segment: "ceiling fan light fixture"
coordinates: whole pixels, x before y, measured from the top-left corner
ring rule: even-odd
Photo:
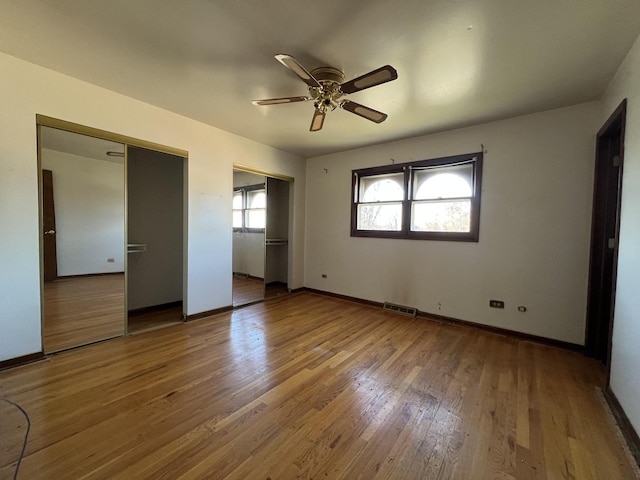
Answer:
[[[356,92],[397,79],[397,72],[392,66],[386,65],[347,82],[344,82],[344,75],[342,71],[332,67],[321,67],[314,69],[309,73],[294,57],[284,54],[279,54],[274,57],[308,85],[309,97],[290,97],[259,100],[252,101],[253,105],[270,105],[309,100],[314,100],[314,113],[310,128],[312,132],[321,130],[328,110],[334,110],[338,107],[376,123],[380,123],[386,120],[386,114],[343,98],[344,95]]]

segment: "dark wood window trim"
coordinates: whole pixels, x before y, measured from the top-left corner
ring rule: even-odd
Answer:
[[[240,191],[243,195],[243,204],[242,213],[243,223],[243,227],[240,228],[236,227],[233,228],[233,232],[256,233],[264,233],[266,229],[262,228],[249,228],[244,226],[245,220],[245,212],[248,210],[247,205],[247,192],[258,190],[266,190],[266,186],[263,182],[262,184],[257,184],[239,187],[233,187],[234,194]]]
[[[390,238],[421,240],[479,242],[479,229],[483,152],[472,153],[399,164],[381,166],[355,170],[352,171],[351,233],[355,237]],[[419,232],[410,230],[412,201],[411,196],[413,171],[426,168],[454,166],[464,164],[473,164],[471,207],[471,223],[469,232]],[[371,176],[389,174],[404,173],[404,181],[403,185],[404,195],[402,202],[402,227],[400,231],[365,230],[358,230],[358,205],[362,204],[359,200],[361,178]]]

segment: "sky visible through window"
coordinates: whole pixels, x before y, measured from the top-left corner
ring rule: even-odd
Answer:
[[[365,189],[362,200],[364,202],[394,202],[396,203],[374,204],[364,204],[359,206],[359,228],[369,230],[398,231],[401,229],[402,215],[402,201],[404,197],[403,187],[396,180],[387,177],[372,182]]]
[[[421,184],[416,193],[415,199],[432,199],[443,198],[466,197],[470,197],[472,193],[471,187],[465,179],[458,175],[451,173],[440,173],[429,178]]]
[[[452,173],[439,173],[428,177],[419,185],[415,192],[411,215],[411,231],[470,232],[470,218],[472,189],[466,178]],[[363,204],[359,205],[359,223],[358,228],[366,230],[400,231],[402,227],[402,201],[404,197],[403,187],[394,179],[386,177],[372,182],[365,188],[362,197]],[[377,202],[390,202],[378,205]],[[372,204],[366,204],[370,202],[376,202]]]

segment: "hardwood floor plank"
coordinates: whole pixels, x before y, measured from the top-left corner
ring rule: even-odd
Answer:
[[[19,462],[21,453],[28,430],[28,420],[20,409],[8,401],[0,398],[0,478],[13,478]]]
[[[124,273],[120,274],[91,275],[75,277],[61,277],[56,280],[44,283],[43,306],[44,321],[43,326],[44,353],[54,352],[122,335],[124,334],[125,310],[125,284]]]
[[[260,279],[238,275],[233,275],[233,298],[232,300],[233,306],[238,306],[261,300],[265,298],[265,290],[264,281]]]
[[[461,326],[396,315],[372,307],[304,292],[226,313],[60,353],[44,361],[0,372],[0,394],[20,404],[30,415],[32,427],[19,478],[40,479],[306,479],[554,479],[558,478],[631,479],[635,474],[598,392],[604,378],[600,366],[578,354]],[[0,465],[0,474],[7,474],[8,465]]]
[[[137,311],[129,311],[127,321],[127,330],[129,334],[137,333],[152,329],[160,328],[179,323],[183,321],[183,308],[180,301],[178,305],[172,304],[165,306],[150,307],[150,308]]]

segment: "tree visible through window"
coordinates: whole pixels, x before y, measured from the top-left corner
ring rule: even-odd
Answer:
[[[402,183],[403,174],[396,174],[392,175],[384,175],[369,177],[361,183],[362,193],[362,203],[359,207],[360,209],[358,217],[360,229],[366,230],[399,231],[401,227],[402,201],[404,197],[404,193]]]
[[[481,153],[466,155],[354,171],[354,201],[352,211],[352,235],[403,238],[477,241],[479,228],[480,182],[482,158]]]
[[[414,190],[411,217],[411,230],[429,232],[471,232],[471,199],[473,195],[473,165],[468,164],[457,166],[448,166],[414,171]]]

